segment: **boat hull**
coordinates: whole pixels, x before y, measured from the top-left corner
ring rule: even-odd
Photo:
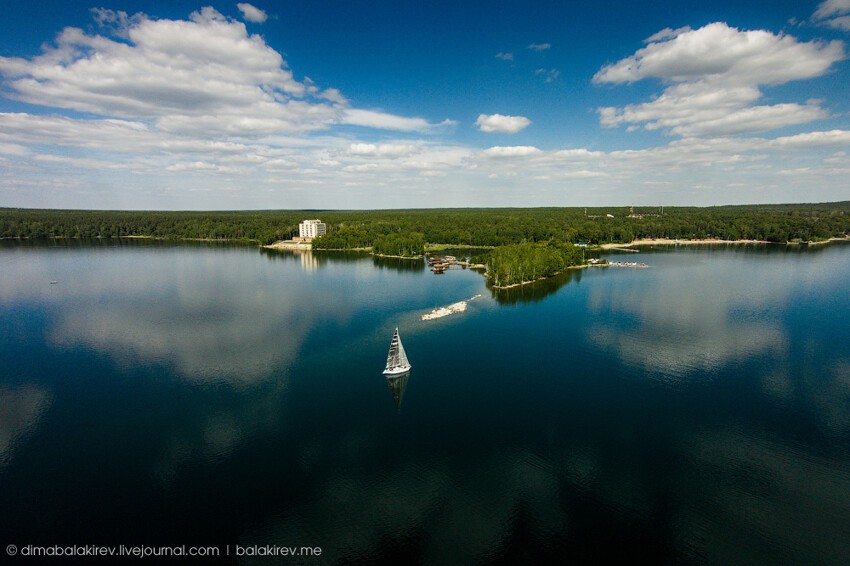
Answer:
[[[408,366],[403,368],[389,368],[384,370],[382,374],[389,376],[395,376],[404,374],[409,372],[412,366]]]

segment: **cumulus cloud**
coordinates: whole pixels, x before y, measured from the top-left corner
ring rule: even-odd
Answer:
[[[268,17],[266,12],[248,3],[238,3],[237,7],[242,14],[245,20],[254,23],[262,23],[266,21]]]
[[[533,43],[529,45],[528,44],[527,48],[533,51],[540,52],[548,50],[552,47],[550,43]]]
[[[798,42],[794,37],[774,34],[764,30],[742,31],[722,23],[712,23],[696,30],[688,30],[652,43],[619,62],[603,67],[592,79],[598,83],[626,83],[648,78],[656,78],[677,82],[700,80],[710,80],[730,84],[780,84],[790,81],[820,76],[835,62],[845,58],[842,42]]]
[[[370,143],[352,143],[349,148],[348,153],[352,155],[361,156],[393,156],[408,155],[414,152],[416,148],[413,144],[397,143],[374,144]]]
[[[29,58],[0,57],[4,93],[48,108],[37,113],[0,113],[0,193],[7,205],[65,207],[93,206],[154,208],[317,207],[433,206],[436,194],[442,206],[474,206],[483,201],[506,206],[551,204],[553,197],[584,204],[611,202],[641,186],[678,187],[697,168],[720,183],[755,180],[764,189],[780,170],[807,170],[806,189],[794,184],[799,176],[783,175],[784,196],[740,190],[734,196],[748,200],[798,200],[801,189],[813,199],[836,200],[844,185],[823,164],[826,153],[846,149],[850,135],[845,129],[803,133],[772,139],[732,136],[826,117],[819,101],[781,101],[771,105],[763,103],[761,86],[824,73],[845,52],[842,43],[805,43],[763,32],[753,38],[807,63],[759,66],[748,42],[737,47],[738,57],[716,57],[710,68],[695,72],[676,42],[706,30],[663,30],[632,56],[634,69],[616,63],[597,73],[597,84],[619,84],[654,78],[664,81],[664,90],[651,100],[599,110],[603,125],[656,129],[685,137],[661,147],[605,152],[582,148],[544,150],[531,146],[498,146],[483,150],[438,139],[456,124],[355,108],[336,88],[320,88],[306,77],[296,78],[280,54],[246,30],[245,25],[207,7],[184,20],[160,20],[101,9],[93,11],[96,32],[67,28],[40,56]],[[475,123],[482,132],[520,132],[532,122],[523,116],[481,115]],[[714,204],[711,198],[681,190],[681,204]],[[534,194],[510,190],[517,182],[538,178]],[[669,69],[647,53],[668,48]],[[89,112],[85,117],[74,113],[49,114],[50,107]],[[426,183],[439,183],[440,192],[419,190]],[[565,187],[581,187],[581,193],[565,197]],[[188,191],[206,190],[202,204]],[[746,33],[725,29],[733,41]],[[360,138],[355,127],[373,129]]]
[[[689,26],[685,26],[674,30],[668,27],[654,34],[645,40],[644,39],[644,43],[652,43],[665,40],[674,38],[681,34],[692,30]]]
[[[562,173],[561,172],[561,176],[567,178],[577,178],[579,179],[584,178],[607,177],[611,174],[604,172],[600,171],[584,170],[578,170],[576,171],[570,171]]]
[[[510,116],[498,114],[488,115],[481,113],[474,124],[483,132],[488,133],[516,133],[526,128],[531,124],[531,120],[522,116]]]
[[[482,151],[483,155],[495,157],[522,157],[540,154],[543,152],[540,149],[533,146],[495,146]]]
[[[844,130],[832,130],[828,131],[817,131],[781,137],[775,139],[768,142],[771,147],[782,148],[789,147],[812,148],[827,147],[839,145],[850,145],[850,131]]]
[[[793,103],[752,106],[762,95],[756,87],[741,87],[707,86],[701,83],[684,83],[667,88],[664,93],[651,102],[617,108],[607,107],[599,109],[601,124],[606,127],[613,127],[623,124],[643,124],[647,130],[661,129],[676,135],[687,136],[723,135],[760,132],[794,124],[801,124],[827,117],[826,112],[815,102],[802,105]]]
[[[138,13],[132,16],[123,11],[117,11],[104,8],[91,8],[92,16],[99,27],[106,29],[115,36],[128,39],[128,31],[133,25],[137,25],[144,18],[143,14]]]
[[[335,88],[322,90],[307,78],[298,81],[279,52],[267,45],[261,36],[249,34],[244,23],[227,17],[207,6],[184,20],[157,19],[99,8],[92,11],[94,19],[106,35],[93,34],[71,26],[61,31],[51,46],[44,47],[42,54],[32,58],[0,57],[0,70],[9,96],[35,105],[73,110],[112,118],[147,122],[157,129],[187,135],[257,136],[278,133],[301,133],[326,129],[338,123],[357,123],[365,126],[406,131],[426,131],[436,126],[424,120],[351,109],[345,97]],[[259,10],[248,4],[238,5],[249,21],[259,21]]]
[[[685,136],[721,135],[758,132],[811,121],[828,116],[816,100],[805,104],[787,103],[768,106],[755,104],[763,96],[760,87],[821,76],[836,62],[845,58],[844,44],[840,42],[800,42],[790,36],[776,35],[766,31],[742,31],[722,23],[713,23],[696,30],[685,28],[675,30],[665,29],[648,39],[649,44],[631,56],[602,68],[592,79],[597,84],[619,84],[654,78],[673,83],[651,102],[620,107],[605,107],[598,109],[602,126],[642,125],[647,129],[660,129],[673,134]]]
[[[500,52],[496,54],[496,58],[500,59],[504,61],[513,61],[514,58],[513,53]]]
[[[567,149],[555,151],[553,155],[560,158],[569,159],[582,159],[597,158],[602,156],[604,152],[598,151],[591,151],[585,148],[579,148],[577,149]]]
[[[819,4],[812,17],[812,21],[819,24],[850,32],[850,0],[827,0]]]
[[[338,109],[328,101],[316,98],[317,88],[296,80],[279,53],[267,45],[261,37],[248,34],[243,23],[230,20],[210,7],[192,14],[188,20],[156,20],[138,15],[128,18],[125,14],[100,10],[97,14],[98,21],[126,26],[126,41],[118,41],[99,35],[91,35],[78,28],[65,28],[56,39],[55,46],[45,48],[44,53],[32,59],[0,57],[0,69],[13,96],[32,104],[69,109],[105,116],[150,120],[172,130],[187,128],[249,135],[272,128],[278,131],[301,131],[321,129],[338,115]]]
[[[350,125],[371,127],[371,128],[392,130],[406,132],[431,132],[453,126],[456,122],[447,119],[439,123],[431,123],[424,119],[404,117],[376,111],[356,109],[349,109],[344,112],[339,123]]]

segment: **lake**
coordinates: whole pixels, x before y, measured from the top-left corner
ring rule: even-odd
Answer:
[[[436,277],[421,262],[354,254],[273,252],[240,246],[124,240],[105,242],[0,242],[0,538],[3,545],[217,545],[227,560],[268,545],[321,548],[321,555],[303,563],[443,564],[630,561],[639,556],[655,562],[847,564],[850,554],[850,245],[670,247],[607,255],[608,259],[645,262],[649,267],[579,269],[538,284],[494,293],[479,272],[454,268]],[[407,378],[389,382],[382,374],[392,333],[398,327],[413,368]],[[461,313],[425,322],[423,313],[481,294]]]

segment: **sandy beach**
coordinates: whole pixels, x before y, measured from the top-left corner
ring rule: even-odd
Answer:
[[[755,240],[747,239],[735,240],[713,239],[673,239],[659,238],[653,239],[638,239],[626,244],[617,244],[615,243],[603,244],[600,247],[607,250],[637,246],[666,245],[709,245],[722,244],[726,245],[733,244],[769,244],[774,243],[763,240]],[[836,241],[848,241],[850,238],[843,238],[834,237],[818,242],[811,241],[803,242],[786,242],[785,245],[811,245],[824,244]]]
[[[731,240],[709,239],[673,239],[659,238],[657,239],[638,239],[626,244],[603,244],[599,247],[603,249],[614,249],[635,246],[662,245],[694,245],[717,244],[766,244],[770,242],[759,240]]]
[[[304,242],[283,241],[279,241],[272,244],[261,246],[268,249],[291,250],[312,250],[312,244]]]

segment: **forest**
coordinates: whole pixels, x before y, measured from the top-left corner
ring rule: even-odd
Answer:
[[[327,226],[327,234],[314,240],[314,249],[370,250],[376,254],[409,257],[423,255],[426,244],[494,247],[478,260],[487,264],[487,279],[492,285],[503,287],[547,277],[583,262],[578,244],[624,243],[643,238],[698,239],[705,238],[762,240],[777,243],[819,241],[850,234],[850,201],[833,203],[702,207],[512,208],[391,210],[359,211],[253,211],[207,212],[181,211],[98,211],[1,208],[0,213],[0,238],[72,238],[81,239],[127,237],[239,241],[265,245],[297,235],[299,223],[306,218],[320,218]]]
[[[420,242],[478,246],[502,246],[510,244],[546,242],[625,243],[638,238],[705,238],[766,240],[772,242],[819,241],[850,233],[850,201],[816,204],[748,205],[705,207],[635,207],[631,216],[629,207],[512,208],[440,209],[352,211],[234,211],[222,212],[98,211],[2,208],[0,212],[0,238],[103,238],[137,236],[180,239],[235,240],[264,244],[287,239],[298,234],[298,224],[306,218],[319,218],[327,224],[328,233],[314,242],[316,249],[344,249],[371,248],[392,255],[407,255],[419,249]]]
[[[487,253],[479,260],[487,265],[486,275],[488,282],[497,287],[504,287],[534,281],[554,275],[563,271],[569,267],[583,264],[584,260],[581,248],[569,243],[558,242],[553,240],[545,243],[532,243],[510,244],[497,247]]]

